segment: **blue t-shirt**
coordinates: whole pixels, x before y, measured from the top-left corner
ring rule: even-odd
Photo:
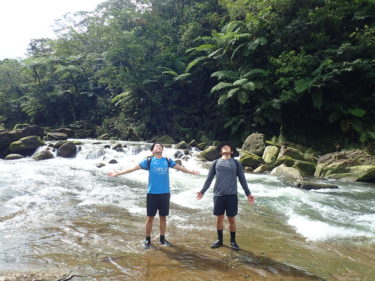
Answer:
[[[153,194],[162,194],[170,192],[169,179],[169,167],[173,168],[177,163],[170,158],[170,166],[168,166],[168,162],[167,158],[163,157],[159,159],[155,157],[151,158],[149,174],[148,193]],[[142,169],[148,170],[148,158],[142,160],[139,164]]]

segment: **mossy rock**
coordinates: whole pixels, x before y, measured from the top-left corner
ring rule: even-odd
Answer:
[[[205,160],[209,161],[213,161],[219,158],[219,156],[216,151],[216,147],[215,146],[211,146],[207,148],[204,151],[200,152],[199,157]]]
[[[185,141],[181,141],[183,142],[178,143],[175,148],[178,149],[187,149],[188,147],[187,143]]]
[[[35,136],[30,136],[22,138],[19,140],[11,143],[9,148],[11,153],[22,154],[20,155],[28,156],[32,155],[38,147],[39,147],[45,144],[44,143],[39,137]]]
[[[290,148],[290,147],[283,150],[281,150],[279,155],[278,158],[280,158],[286,156],[287,156],[291,158],[297,160],[305,160],[304,155],[304,153],[303,153],[298,150],[294,148]]]
[[[241,164],[246,167],[250,167],[254,169],[264,163],[264,160],[259,156],[253,153],[248,152],[246,151],[242,151],[241,153],[240,160]]]
[[[54,158],[53,153],[52,155],[51,151],[47,150],[43,150],[41,151],[40,151],[36,153],[32,156],[32,159],[39,161],[42,160],[50,159]]]
[[[26,123],[22,123],[20,124],[16,124],[13,129],[14,130],[18,130],[23,129],[32,125]]]
[[[293,167],[298,169],[304,177],[305,176],[313,176],[316,168],[316,166],[314,163],[305,161],[295,161]]]
[[[279,152],[279,148],[276,146],[267,146],[264,151],[262,157],[265,163],[274,163],[276,160]]]
[[[284,164],[288,167],[290,167],[294,166],[294,165],[297,160],[294,159],[288,156],[283,156],[278,159],[277,160],[274,164],[275,167],[280,166],[278,165]]]
[[[19,154],[8,154],[5,158],[5,160],[16,160],[24,158],[24,156]]]
[[[208,143],[202,142],[197,144],[197,148],[203,151],[204,150],[210,145],[206,144]]]

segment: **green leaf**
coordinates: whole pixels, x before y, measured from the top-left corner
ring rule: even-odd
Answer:
[[[240,91],[240,88],[234,88],[229,91],[228,92],[227,97],[230,98],[234,95],[239,91]]]
[[[318,109],[322,109],[321,108],[323,104],[323,95],[322,91],[321,91],[317,90],[319,91],[315,91],[311,94],[313,105],[314,107]]]
[[[219,99],[218,101],[218,105],[223,105],[224,103],[227,99],[227,94],[222,94]]]
[[[313,80],[307,79],[299,79],[301,80],[295,81],[295,86],[294,88],[295,92],[299,93],[299,94],[304,92],[308,90],[310,90],[311,86],[312,86]]]
[[[347,110],[349,111],[348,112],[354,116],[357,117],[361,118],[367,113],[364,109],[358,108],[352,108]]]
[[[244,78],[243,79],[235,80],[237,81],[233,82],[233,86],[241,86],[248,82],[248,79]]]
[[[208,58],[204,56],[205,57],[199,57],[190,62],[187,66],[185,70],[186,73],[190,71],[191,69],[192,68],[199,63],[204,60]]]
[[[233,71],[227,70],[221,70],[223,71],[218,71],[211,74],[211,77],[215,77],[219,79],[217,80],[228,79],[233,80],[238,78],[238,73]]]
[[[257,88],[255,83],[250,81],[251,82],[245,83],[247,84],[242,85],[242,88],[249,91],[253,91]]]
[[[244,104],[248,102],[248,97],[247,93],[246,93],[242,91],[238,93],[237,96],[237,100],[242,104]]]
[[[214,86],[211,90],[211,93],[213,93],[229,87],[232,87],[233,86],[232,83],[220,82],[218,84]]]

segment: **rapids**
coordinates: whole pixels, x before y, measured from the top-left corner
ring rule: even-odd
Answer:
[[[190,158],[182,162],[189,169],[200,170],[201,176],[194,176],[170,169],[171,189],[171,213],[168,218],[167,239],[173,243],[174,247],[161,247],[158,243],[158,218],[155,219],[152,238],[154,247],[146,252],[141,246],[144,235],[145,207],[148,173],[142,170],[115,178],[107,176],[108,172],[132,167],[149,154],[150,144],[139,142],[120,142],[126,146],[121,153],[104,146],[114,144],[109,141],[81,140],[82,144],[76,157],[72,159],[57,158],[37,162],[29,158],[8,161],[0,160],[0,280],[78,280],[362,280],[375,280],[375,188],[374,184],[336,182],[340,189],[320,191],[307,191],[294,188],[272,176],[266,175],[245,174],[256,201],[254,206],[248,205],[242,189],[238,184],[240,210],[237,220],[239,252],[234,252],[227,247],[212,250],[209,246],[215,239],[215,219],[212,214],[212,185],[201,201],[196,200],[195,194],[203,186],[209,164],[197,160],[195,150]],[[176,150],[172,148],[166,148],[163,155],[173,158]],[[227,228],[224,235],[226,246],[229,241]],[[117,164],[107,163],[113,159],[118,160]],[[98,168],[97,163],[105,163],[104,167]]]

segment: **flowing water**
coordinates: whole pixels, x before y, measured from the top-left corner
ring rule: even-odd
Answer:
[[[234,252],[227,246],[213,250],[208,246],[216,239],[215,218],[212,214],[212,186],[201,201],[195,200],[195,193],[200,190],[208,171],[208,163],[198,161],[194,155],[182,163],[185,167],[201,171],[201,176],[194,176],[171,169],[171,213],[168,218],[167,239],[174,244],[171,248],[158,245],[158,218],[154,222],[152,250],[144,250],[141,245],[144,235],[145,207],[148,173],[142,170],[115,178],[107,176],[107,172],[132,167],[149,154],[149,144],[143,143],[122,142],[126,147],[122,153],[103,146],[110,141],[82,140],[79,153],[72,159],[57,158],[41,161],[35,161],[29,158],[11,161],[0,160],[0,280],[362,280],[375,281],[375,186],[370,184],[334,182],[339,185],[339,189],[320,191],[306,191],[294,188],[269,175],[246,174],[250,188],[256,199],[256,205],[250,206],[247,202],[242,189],[239,184],[239,214],[237,218],[237,240],[242,250]],[[164,155],[173,158],[176,149],[166,147]],[[229,245],[228,231],[224,232],[224,244]],[[119,164],[108,164],[111,159],[116,159]],[[101,168],[95,166],[101,162],[107,164]]]

